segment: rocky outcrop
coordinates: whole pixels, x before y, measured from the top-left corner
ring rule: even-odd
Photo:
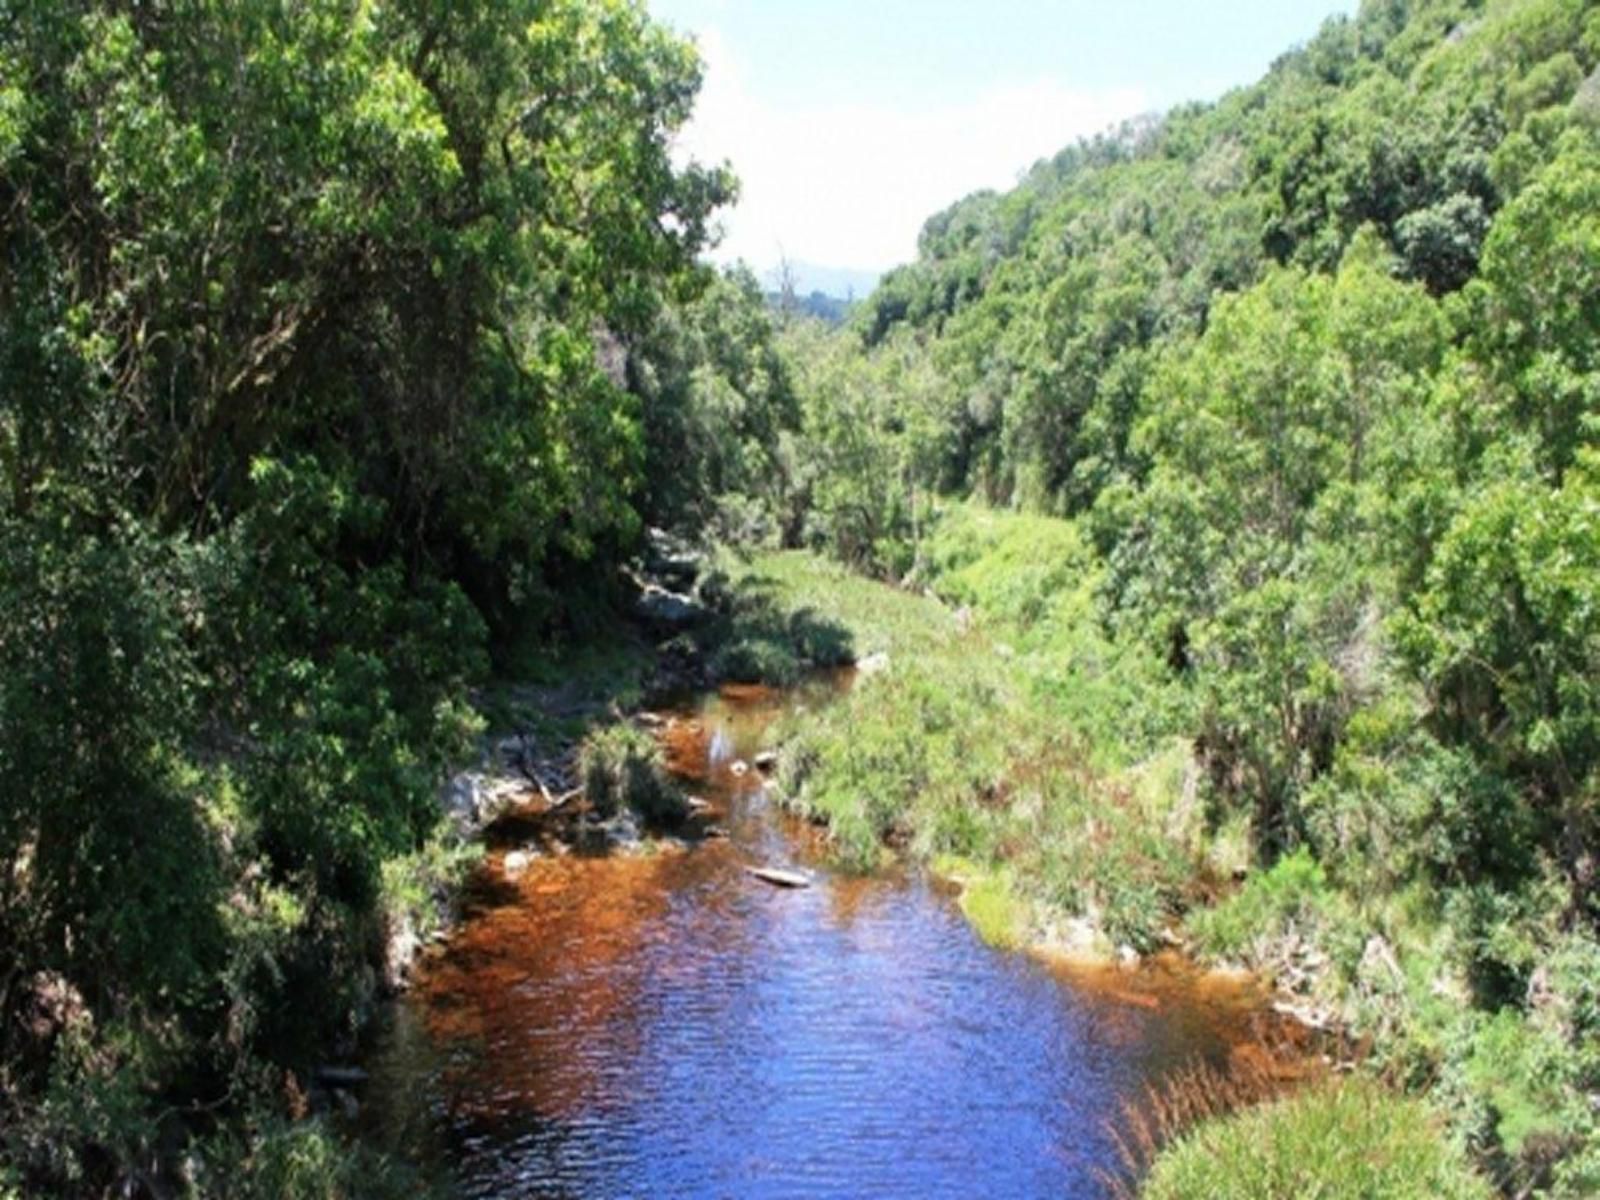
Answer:
[[[710,615],[709,610],[691,595],[672,591],[654,582],[644,582],[634,608],[639,618],[654,626],[675,632],[691,628],[705,621]]]

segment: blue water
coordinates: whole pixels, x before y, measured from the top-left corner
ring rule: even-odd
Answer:
[[[914,877],[842,878],[820,867],[807,832],[775,814],[755,772],[733,777],[728,763],[755,750],[773,704],[709,700],[697,715],[710,762],[694,763],[699,791],[719,806],[730,838],[636,857],[542,859],[513,883],[498,882],[404,1004],[374,1064],[377,1122],[390,1142],[443,1164],[467,1197],[643,1197],[1100,1197],[1116,1160],[1107,1124],[1149,1081],[1195,1055],[1222,1058],[1246,1010],[1238,997],[1193,994],[1190,984],[1149,972],[1094,980],[982,945],[947,898]],[[744,873],[748,863],[800,864],[818,875],[811,890],[775,890]]]

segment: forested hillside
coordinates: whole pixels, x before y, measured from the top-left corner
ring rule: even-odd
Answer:
[[[750,469],[728,456],[658,462],[650,449],[694,439],[674,409],[750,339],[709,299],[698,308],[707,217],[734,194],[726,171],[674,164],[668,149],[699,87],[696,53],[627,3],[57,3],[0,4],[0,896],[0,1194],[169,1195],[175,1163],[199,1194],[322,1195],[321,1187],[379,1188],[383,1175],[343,1162],[315,1125],[293,1125],[312,1066],[348,1043],[374,999],[384,912],[440,818],[435,797],[446,767],[482,730],[468,691],[517,637],[550,644],[596,624],[616,591],[614,567],[637,545],[644,510],[693,509],[703,487],[746,487]]]
[[[1484,1168],[1510,1191],[1546,1186],[1575,1197],[1600,1189],[1600,905],[1600,7],[1582,0],[1393,1],[1332,22],[1255,85],[1065,150],[1005,194],[978,193],[927,221],[918,260],[888,276],[843,339],[804,328],[785,333],[803,413],[787,475],[797,536],[873,573],[933,589],[998,624],[1021,657],[996,671],[957,661],[918,668],[835,720],[819,716],[791,782],[801,806],[830,817],[855,849],[864,833],[972,862],[1028,902],[1095,917],[1119,939],[1148,943],[1178,913],[1202,952],[1283,971],[1287,944],[1317,965],[1313,995],[1376,1040],[1374,1060],[1394,1081],[1430,1091]],[[1191,748],[1205,813],[1197,829],[1179,799],[1150,808],[1142,770],[1176,734]],[[1067,521],[979,519],[949,501],[959,496]],[[1221,870],[1251,881],[1218,908],[1203,882]],[[1112,773],[1084,813],[1083,758]],[[1072,763],[1045,766],[1064,740]]]

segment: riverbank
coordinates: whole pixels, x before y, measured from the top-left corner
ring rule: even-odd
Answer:
[[[526,798],[557,789],[571,778],[585,729],[634,724],[660,662],[670,664],[669,678],[702,686],[731,681],[789,684],[813,667],[857,661],[857,685],[826,705],[802,706],[772,727],[761,745],[778,753],[772,789],[786,807],[818,827],[831,862],[860,874],[903,860],[956,888],[962,912],[987,941],[1091,972],[1122,972],[1142,960],[1176,953],[1227,979],[1258,972],[1281,1015],[1318,1030],[1350,1031],[1368,1057],[1362,1074],[1423,1095],[1421,1125],[1459,1149],[1471,1126],[1437,1116],[1452,1096],[1510,1103],[1529,1133],[1538,1129],[1537,1083],[1517,1072],[1491,1081],[1478,1065],[1460,1082],[1414,1073],[1459,1051],[1428,1040],[1451,1028],[1439,1013],[1456,987],[1437,922],[1416,897],[1354,896],[1303,851],[1263,864],[1244,825],[1214,822],[1205,802],[1206,784],[1185,733],[1188,700],[1156,664],[1120,648],[1095,621],[1096,562],[1068,523],[956,508],[928,543],[919,576],[896,588],[873,582],[805,552],[720,554],[707,562],[688,598],[703,609],[693,622],[593,654],[592,690],[573,671],[505,692],[498,702],[521,714],[520,753],[534,744],[560,749],[570,774],[545,786],[521,782]],[[1291,1124],[1325,1115],[1321,1086],[1269,1110]],[[1193,1156],[1237,1140],[1183,1127],[1166,1131]],[[1516,1028],[1502,1021],[1501,1061],[1527,1051]]]
[[[828,710],[798,714],[773,733],[781,752],[777,786],[785,804],[825,828],[835,861],[862,871],[901,857],[958,883],[963,911],[989,941],[1090,962],[1130,962],[1173,946],[1211,969],[1259,972],[1280,1012],[1314,1028],[1348,1032],[1365,1053],[1363,1074],[1422,1097],[1427,1125],[1454,1148],[1476,1144],[1480,1168],[1500,1154],[1531,1152],[1541,1133],[1571,1119],[1546,1108],[1553,1086],[1531,1068],[1538,1055],[1555,1054],[1560,1033],[1540,1016],[1475,1014],[1444,917],[1424,895],[1356,891],[1303,851],[1263,862],[1246,823],[1215,821],[1188,737],[1189,699],[1161,667],[1115,644],[1096,621],[1094,559],[1068,523],[957,507],[924,548],[923,565],[907,587],[887,588],[801,554],[757,554],[739,563],[732,576],[763,587],[775,602],[836,620],[877,656],[878,666],[852,694]],[[1290,1122],[1318,1109],[1311,1100],[1274,1109]]]

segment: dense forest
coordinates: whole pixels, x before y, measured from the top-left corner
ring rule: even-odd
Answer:
[[[989,902],[1088,919],[1111,944],[1144,952],[1177,927],[1197,956],[1311,975],[1312,1001],[1367,1041],[1367,1071],[1447,1116],[1445,1136],[1506,1194],[1595,1195],[1600,1175],[1600,6],[1586,0],[1368,0],[1245,88],[1065,149],[1004,194],[975,194],[926,222],[918,254],[835,326],[769,304],[753,275],[699,264],[735,176],[673,155],[700,81],[695,49],[622,0],[179,2],[6,1],[0,5],[0,1094],[0,1194],[359,1195],[412,1186],[302,1118],[304,1071],[357,1034],[377,999],[384,920],[437,855],[438,783],[484,731],[475,690],[526,651],[599,636],[627,603],[626,564],[651,524],[737,547],[803,547],[902,588],[933,591],[1007,638],[1004,659],[930,658],[794,730],[781,775],[791,803],[829,822],[841,858],[868,864],[886,842],[981,875]],[[790,648],[750,646],[751,674],[783,674]],[[1180,1161],[1158,1165],[1152,1195],[1188,1196]]]

